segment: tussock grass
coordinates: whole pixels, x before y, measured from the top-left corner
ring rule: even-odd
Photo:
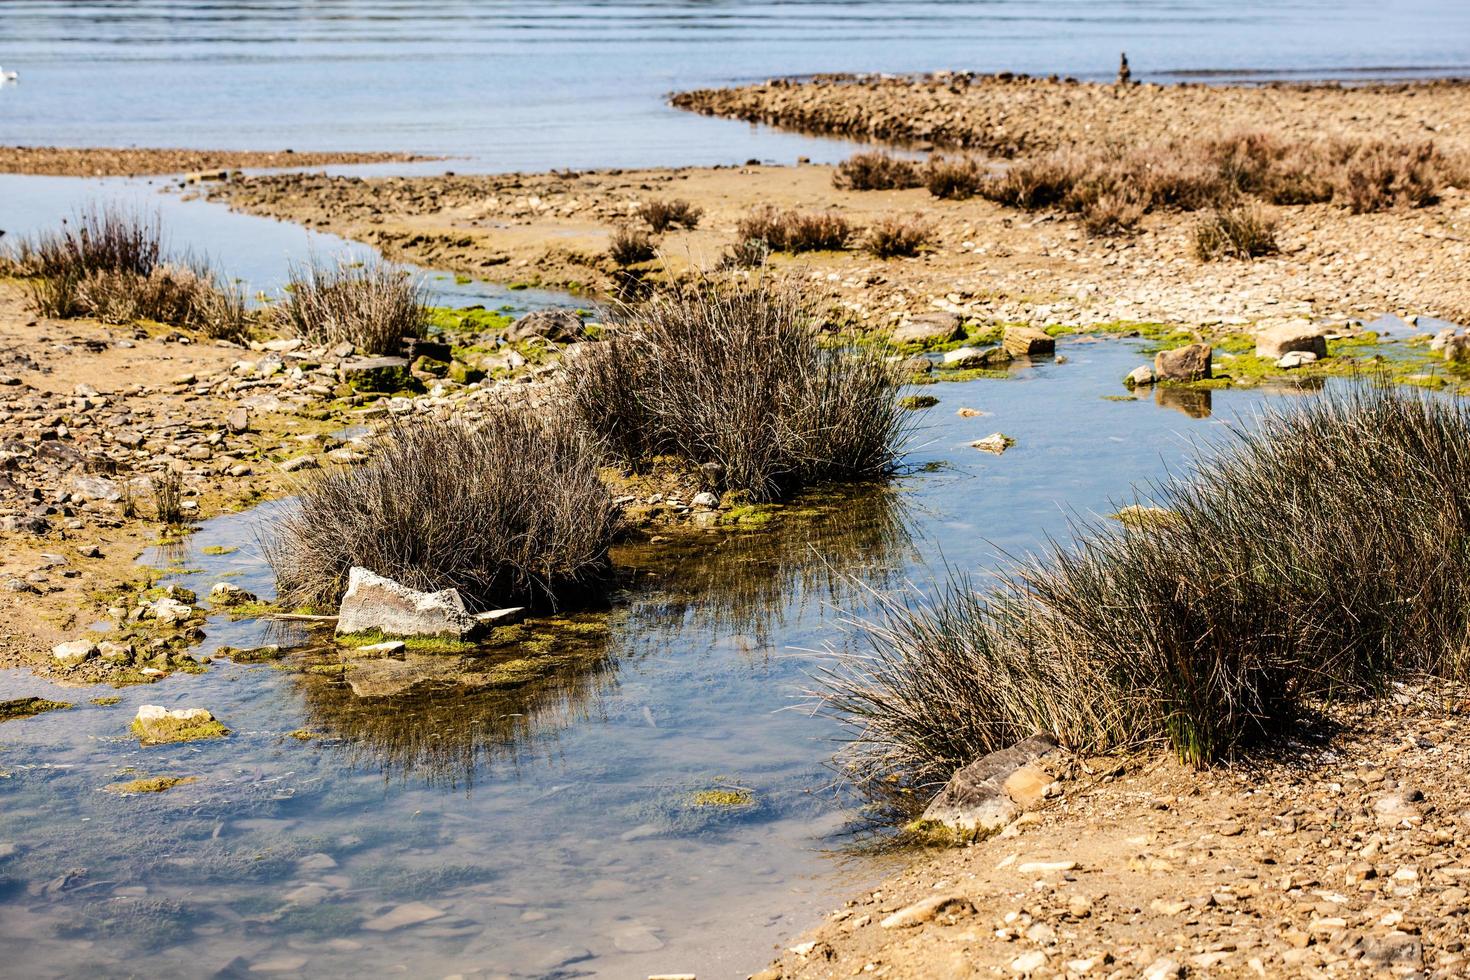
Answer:
[[[839,250],[844,249],[853,231],[850,223],[841,215],[829,212],[804,212],[796,210],[784,210],[768,205],[755,209],[738,222],[737,231],[741,243],[762,243],[769,251],[792,252]]]
[[[341,261],[331,265],[316,263],[292,266],[285,291],[271,312],[279,329],[312,345],[325,347],[347,342],[363,353],[378,355],[396,353],[405,339],[425,337],[429,316],[421,285],[408,273],[376,258],[366,262]]]
[[[614,263],[620,268],[639,264],[650,261],[656,257],[657,252],[653,241],[649,234],[641,229],[629,227],[620,227],[615,229],[610,238],[608,254]]]
[[[716,490],[743,490],[755,502],[781,499],[808,485],[828,480],[867,478],[884,474],[894,463],[904,423],[890,370],[877,352],[825,345],[818,329],[819,319],[795,285],[761,277],[753,286],[725,278],[701,280],[682,293],[656,296],[643,305],[621,310],[601,343],[589,346],[567,363],[567,400],[586,431],[597,434],[614,460],[641,469],[660,457],[674,458],[693,468],[714,464]]]
[[[911,161],[893,157],[886,153],[873,151],[859,153],[838,164],[833,173],[833,184],[837,189],[859,191],[906,189],[917,187],[922,183],[919,167]]]
[[[1194,232],[1194,251],[1199,260],[1208,262],[1223,257],[1246,259],[1277,253],[1279,248],[1275,237],[1276,221],[1261,205],[1253,203],[1242,203],[1232,206],[1214,208],[1197,222]]]
[[[696,228],[703,214],[703,209],[684,199],[652,199],[641,204],[636,211],[636,216],[648,224],[654,234],[661,234],[673,227],[680,227],[691,230]]]
[[[930,601],[912,594],[889,598],[873,621],[858,624],[867,644],[864,653],[834,656],[821,676],[817,707],[850,725],[853,746],[845,761],[866,784],[911,787],[919,806],[953,770],[978,756],[1040,731],[1087,752],[1165,743],[1190,764],[1206,765],[1287,726],[1319,699],[1371,695],[1402,674],[1429,673],[1464,681],[1470,668],[1470,407],[1433,396],[1359,383],[1347,390],[1271,410],[1198,461],[1194,475],[1153,488],[1151,494],[1175,519],[1121,527],[1104,520],[1080,525],[1078,539],[1023,562],[983,592],[958,575]]]
[[[1192,211],[1234,205],[1242,196],[1277,205],[1334,203],[1360,213],[1426,205],[1436,201],[1440,187],[1466,179],[1466,162],[1439,151],[1432,143],[1398,143],[1341,139],[1293,140],[1257,131],[1150,147],[1097,146],[1068,148],[1011,163],[1003,173],[982,179],[974,190],[992,201],[1027,210],[1054,209],[1080,216],[1092,232],[1127,230],[1146,212],[1158,210]]]
[[[252,322],[243,293],[236,285],[223,283],[206,263],[186,256],[177,258],[167,255],[159,217],[121,208],[92,205],[62,224],[61,228],[20,242],[8,263],[14,273],[27,277],[30,306],[41,315],[60,318],[92,316],[106,323],[122,324],[148,320],[199,331],[206,336],[240,342],[247,338]]]
[[[881,216],[872,222],[862,237],[862,247],[871,254],[879,258],[903,257],[917,254],[922,247],[930,243],[934,227],[920,217],[890,214]]]
[[[935,155],[928,159],[922,173],[924,185],[935,198],[958,200],[970,198],[978,194],[986,179],[986,169],[983,163],[975,158],[967,156],[949,158]]]
[[[598,594],[608,572],[608,548],[619,524],[619,511],[599,477],[597,448],[558,412],[540,417],[506,406],[495,406],[474,426],[458,421],[423,420],[398,424],[381,438],[367,461],[351,468],[316,472],[301,483],[294,510],[278,523],[262,547],[276,577],[281,600],[289,607],[335,608],[345,590],[349,569],[356,564],[423,591],[457,588],[471,608],[486,609],[513,605],[554,606]]]

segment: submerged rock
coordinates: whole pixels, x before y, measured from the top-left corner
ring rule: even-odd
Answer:
[[[209,594],[209,598],[212,604],[220,606],[231,606],[256,601],[257,597],[243,588],[228,582],[219,582],[212,587]]]
[[[467,638],[481,627],[480,621],[468,611],[457,589],[448,589],[432,593],[421,592],[359,566],[350,570],[347,591],[342,600],[336,630],[339,635],[376,632],[388,637],[445,637],[457,639]]]
[[[1062,768],[1065,753],[1051,736],[1037,735],[982,757],[955,773],[912,828],[922,834],[942,830],[960,840],[976,839],[998,831],[1041,800],[1057,776],[1053,770]]]
[[[1015,439],[997,431],[982,439],[974,441],[970,444],[972,448],[998,455],[1003,453],[1009,448],[1015,444]]]

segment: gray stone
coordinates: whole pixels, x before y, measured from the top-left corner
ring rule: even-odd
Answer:
[[[342,600],[336,631],[341,634],[377,631],[391,637],[430,636],[466,638],[482,625],[466,608],[457,590],[449,589],[433,593],[420,592],[361,567],[353,567],[349,573],[348,589]]]
[[[941,364],[946,368],[957,369],[968,369],[1004,365],[1013,360],[1013,355],[1003,347],[982,349],[966,346],[944,353]]]
[[[514,322],[507,331],[506,338],[513,341],[539,338],[555,342],[568,342],[577,340],[583,335],[584,327],[581,317],[572,310],[559,309],[555,310],[540,310],[529,313]]]
[[[1152,367],[1145,365],[1141,365],[1128,374],[1124,382],[1126,386],[1130,388],[1155,385],[1156,378]]]
[[[1040,800],[1044,791],[1055,779],[1050,769],[1063,763],[1065,754],[1054,739],[1045,735],[1037,735],[982,757],[957,771],[920,817],[924,824],[941,826],[962,837],[975,838],[996,832]]]
[[[719,499],[714,493],[707,491],[703,491],[694,495],[692,499],[692,505],[699,508],[710,509],[716,508],[719,504]]]
[[[1291,351],[1306,351],[1314,353],[1321,359],[1327,356],[1325,329],[1305,321],[1284,324],[1266,329],[1256,335],[1256,356],[1275,361]]]
[[[391,931],[433,920],[444,915],[443,911],[421,902],[412,902],[398,906],[386,913],[369,920],[362,925],[364,929],[381,932]]]
[[[963,338],[965,334],[961,317],[953,313],[938,312],[918,315],[907,322],[895,327],[890,338],[894,344],[916,343],[924,345],[945,343]]]
[[[1470,360],[1470,335],[1456,335],[1447,339],[1442,346],[1443,354],[1446,361],[1459,362]]]
[[[1207,379],[1211,377],[1212,363],[1212,348],[1205,344],[1192,344],[1184,347],[1159,352],[1156,356],[1153,371],[1158,380],[1185,382]]]
[[[1318,360],[1318,356],[1310,351],[1291,351],[1284,355],[1276,362],[1276,366],[1281,369],[1290,370],[1314,363]]]
[[[257,597],[240,587],[228,582],[219,582],[212,587],[209,594],[209,598],[212,604],[222,606],[230,606],[255,601]]]
[[[73,479],[72,483],[75,495],[83,500],[93,500],[107,502],[115,502],[122,499],[122,490],[116,482],[97,476],[78,476]]]
[[[102,659],[112,663],[126,664],[132,661],[134,654],[132,644],[105,640],[98,644],[98,650]]]
[[[247,408],[239,407],[230,411],[226,418],[226,426],[231,433],[240,434],[249,430],[249,414]]]
[[[97,654],[98,650],[96,645],[90,640],[82,639],[59,644],[53,647],[52,656],[59,663],[66,666],[75,666],[89,659]]]

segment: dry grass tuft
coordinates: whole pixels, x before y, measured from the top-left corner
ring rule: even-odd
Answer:
[[[1371,695],[1399,676],[1424,672],[1463,681],[1470,670],[1470,552],[1470,407],[1393,387],[1357,383],[1346,391],[1272,410],[1199,463],[1195,477],[1154,487],[1150,494],[1176,518],[1140,526],[1082,525],[1079,539],[1025,562],[983,593],[957,578],[930,603],[910,596],[891,599],[873,622],[859,624],[868,653],[835,655],[822,677],[819,706],[850,725],[854,745],[848,760],[860,779],[910,787],[919,806],[956,767],[1040,730],[1086,752],[1165,742],[1185,761],[1202,766],[1276,733],[1322,699]]]
[[[523,410],[494,406],[478,424],[426,420],[399,424],[385,433],[368,462],[350,468],[319,472],[302,482],[294,510],[277,525],[264,547],[284,603],[293,607],[336,608],[351,567],[357,564],[421,590],[457,588],[475,610],[514,605],[553,606],[600,592],[608,570],[608,549],[619,523],[619,512],[600,476],[596,448],[559,413],[539,418]]]
[[[641,204],[636,212],[636,216],[648,224],[654,234],[661,234],[674,227],[680,227],[691,230],[696,228],[703,214],[703,209],[684,199],[652,199]]]
[[[282,299],[271,309],[277,325],[283,331],[318,346],[330,346],[346,342],[367,354],[390,354],[399,350],[405,339],[424,337],[427,327],[427,311],[420,284],[406,272],[376,258],[367,262],[339,262],[333,265],[312,264],[293,267]]]
[[[987,177],[985,165],[979,160],[970,156],[951,158],[940,156],[931,156],[924,167],[923,178],[924,185],[935,198],[956,200],[967,199],[978,194]]]
[[[1276,221],[1262,206],[1252,203],[1243,203],[1228,207],[1216,207],[1197,222],[1194,232],[1194,247],[1196,256],[1202,261],[1208,262],[1223,257],[1248,259],[1276,253],[1279,247],[1275,237]]]
[[[875,220],[865,232],[862,241],[864,249],[878,258],[906,257],[916,255],[921,248],[930,243],[933,236],[933,226],[920,217],[901,215],[884,215]]]
[[[846,218],[831,212],[816,213],[793,210],[784,210],[768,205],[754,210],[738,223],[737,229],[740,241],[763,243],[769,251],[792,252],[839,250],[844,249],[852,233],[851,225]]]
[[[652,239],[647,232],[640,229],[628,227],[618,227],[611,235],[608,251],[608,255],[617,266],[621,268],[640,264],[655,259],[657,252]]]
[[[603,341],[587,347],[567,364],[568,401],[584,428],[600,437],[610,455],[625,465],[644,469],[658,457],[678,460],[691,469],[705,467],[714,489],[742,491],[755,501],[782,499],[804,487],[827,480],[868,478],[886,473],[894,463],[905,421],[889,368],[876,351],[828,346],[819,334],[817,317],[795,285],[762,278],[753,287],[731,280],[704,280],[678,295],[658,295],[642,306],[621,310]]]
[[[838,164],[833,173],[833,186],[840,190],[865,191],[907,189],[920,186],[922,182],[919,169],[912,161],[896,158],[882,152],[861,152]]]

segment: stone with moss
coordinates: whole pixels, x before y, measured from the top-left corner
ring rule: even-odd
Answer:
[[[140,707],[131,727],[133,732],[144,746],[189,742],[226,737],[230,732],[207,710],[202,708],[170,709],[155,705],[145,705]]]
[[[740,808],[755,806],[756,796],[749,790],[737,788],[715,788],[698,791],[693,794],[691,801],[694,806],[703,807]]]
[[[126,795],[150,793],[160,793],[180,785],[196,782],[198,777],[153,776],[141,778],[129,781],[110,784],[104,787],[108,792]]]
[[[911,395],[903,397],[900,401],[900,404],[904,409],[913,410],[923,409],[933,407],[939,403],[939,399],[931,395]]]
[[[38,697],[26,697],[0,702],[0,721],[4,721],[35,716],[49,711],[69,709],[74,706],[70,703],[54,701]]]

